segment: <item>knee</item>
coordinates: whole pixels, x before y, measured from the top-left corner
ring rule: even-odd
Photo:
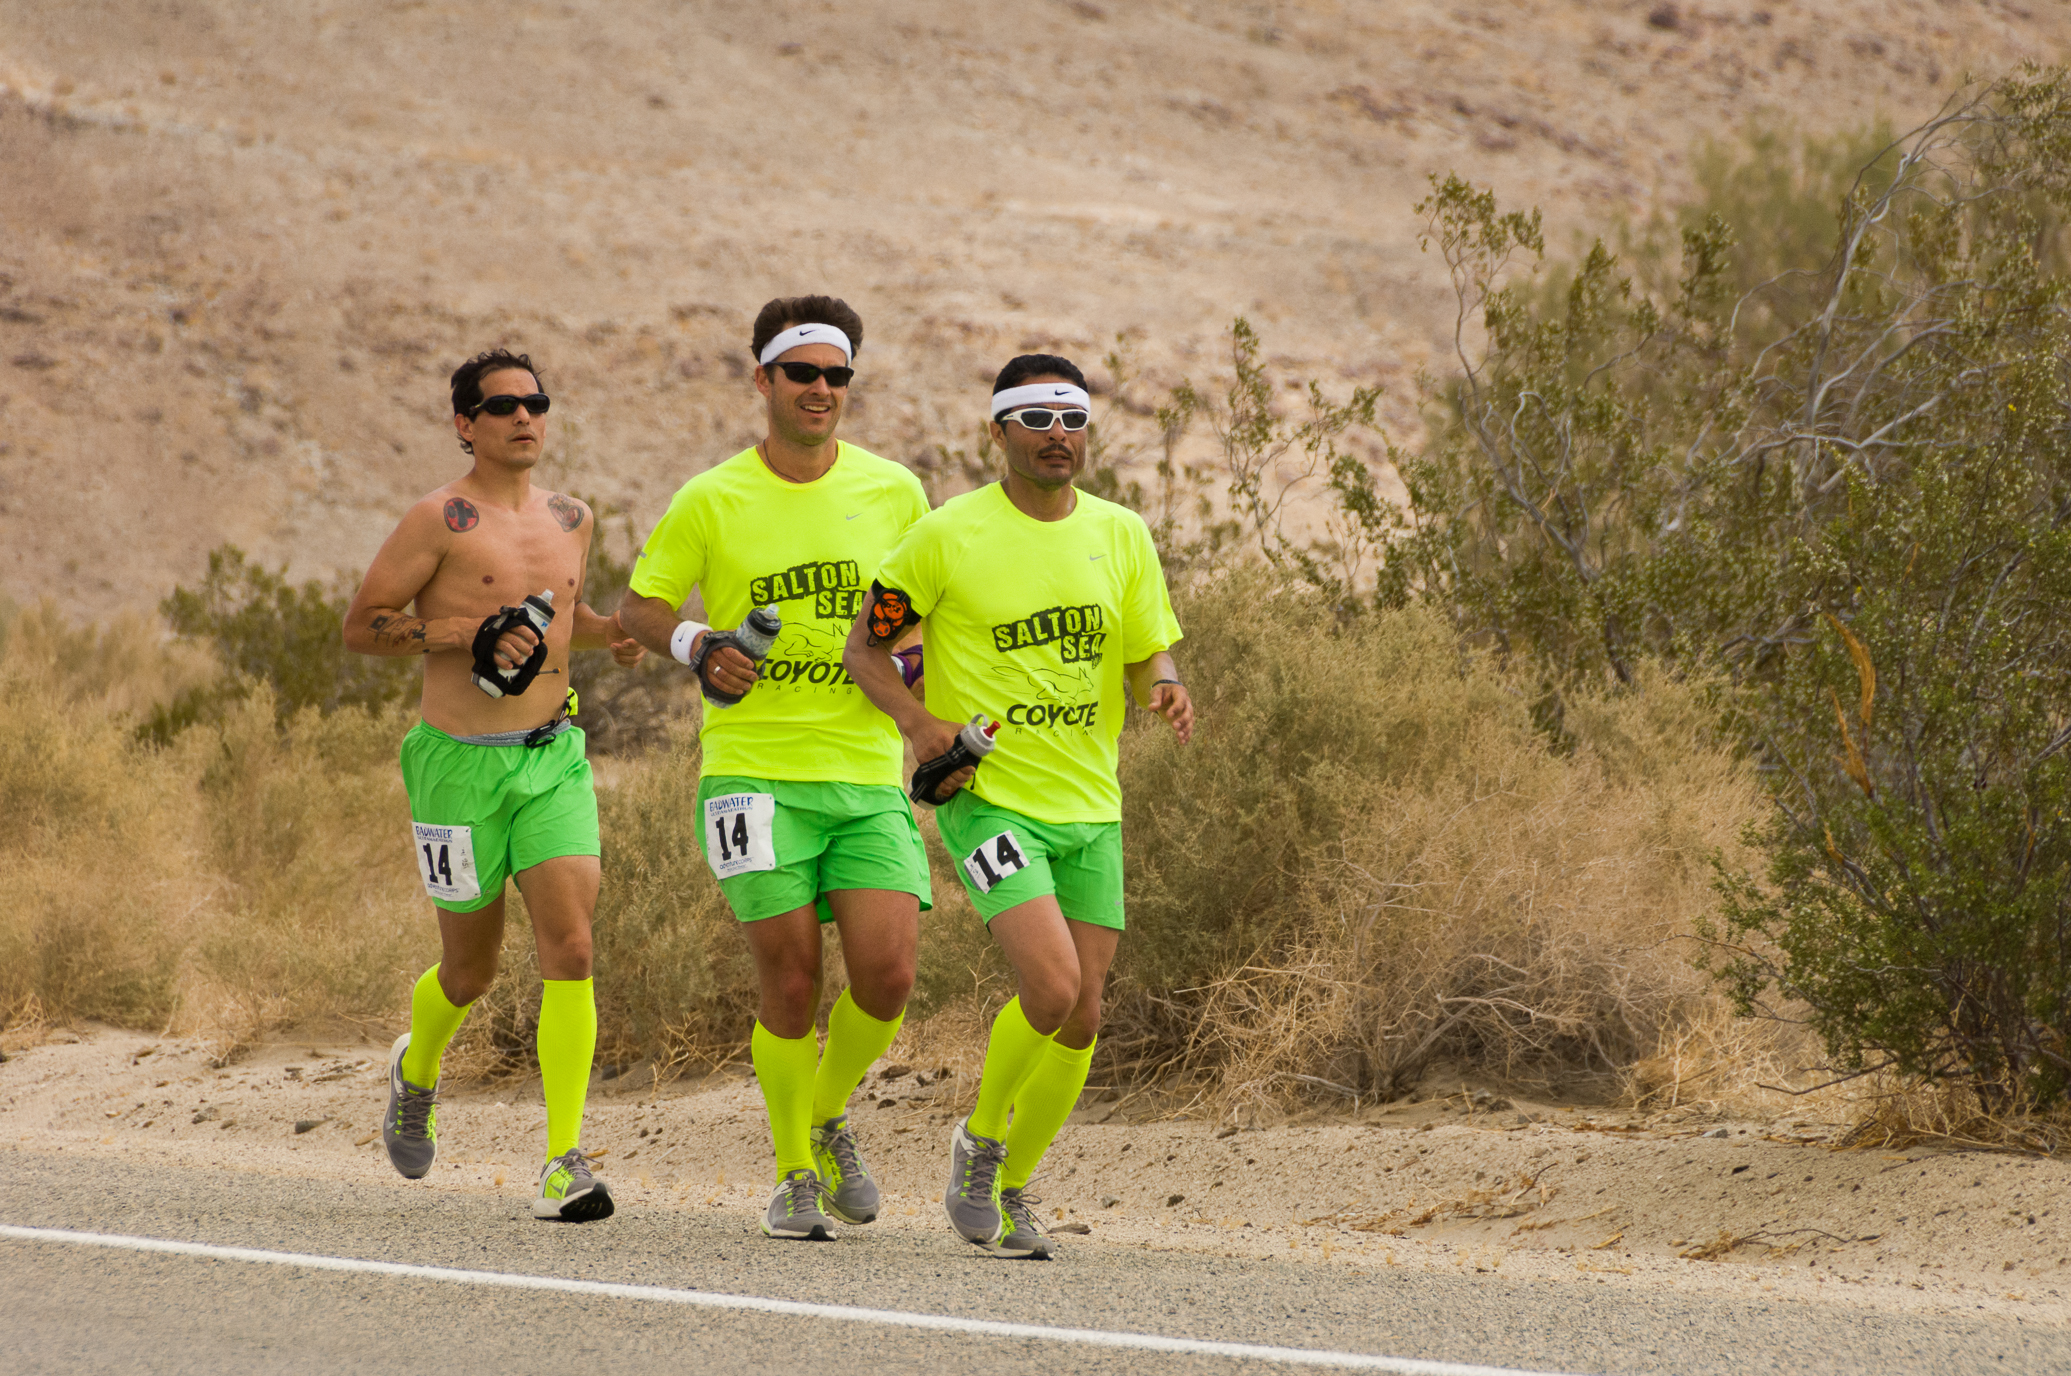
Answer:
[[[456,962],[442,959],[438,973],[438,982],[441,992],[450,1003],[457,1007],[464,1007],[473,1003],[489,990],[498,972],[497,958],[493,954],[479,962]]]
[[[1024,1017],[1037,1032],[1049,1035],[1059,1030],[1073,1012],[1078,992],[1075,985],[1059,977],[1044,975],[1024,981],[1020,991],[1021,1009]]]
[[[494,972],[490,971],[478,977],[456,979],[446,977],[443,972],[440,981],[441,991],[447,1000],[456,1007],[467,1007],[487,993],[494,981]]]
[[[1068,1048],[1080,1051],[1091,1045],[1097,1035],[1101,1017],[1100,999],[1095,995],[1082,1000],[1065,1019],[1056,1036],[1058,1042]]]
[[[906,961],[864,972],[856,972],[850,986],[850,996],[858,1008],[878,1021],[891,1021],[904,1009],[911,994],[915,980],[915,969],[912,962]]]
[[[792,1012],[804,1011],[809,1015],[816,1005],[819,989],[819,972],[816,968],[804,965],[787,965],[768,974],[763,984],[770,1003],[777,1008]]]
[[[558,936],[551,944],[551,951],[541,950],[542,971],[546,978],[561,980],[581,980],[591,978],[593,970],[593,941],[587,927]]]

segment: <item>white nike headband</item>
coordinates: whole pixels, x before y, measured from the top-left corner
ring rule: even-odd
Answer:
[[[1041,383],[1010,388],[992,394],[991,413],[995,418],[1005,411],[1024,406],[1038,404],[1065,404],[1090,409],[1090,397],[1083,388],[1063,383]]]
[[[847,335],[836,327],[822,323],[809,323],[790,327],[777,335],[760,351],[759,362],[766,366],[789,350],[804,344],[830,344],[840,349],[846,362],[853,362],[853,350]]]

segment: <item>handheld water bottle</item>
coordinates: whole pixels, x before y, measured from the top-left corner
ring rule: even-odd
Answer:
[[[474,662],[470,677],[476,688],[493,698],[522,695],[538,675],[547,657],[546,632],[554,617],[553,593],[550,589],[525,597],[519,607],[505,606],[484,620],[477,632],[472,647]],[[503,669],[495,660],[495,646],[502,635],[519,626],[529,626],[540,639],[531,654],[522,664],[510,669]]]
[[[781,614],[776,604],[753,608],[740,625],[728,631],[708,631],[701,642],[693,669],[697,674],[705,699],[719,707],[730,707],[741,701],[743,695],[727,693],[713,687],[705,678],[702,665],[720,648],[731,645],[759,668],[782,629]]]
[[[929,806],[939,805],[935,794],[944,780],[961,769],[979,765],[997,746],[995,735],[999,728],[999,722],[988,723],[982,712],[960,729],[950,748],[942,754],[919,765],[912,778],[909,794],[913,801]]]

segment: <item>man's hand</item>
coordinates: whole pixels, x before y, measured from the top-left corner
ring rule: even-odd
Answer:
[[[492,655],[499,668],[507,671],[519,667],[528,660],[540,642],[540,636],[528,625],[520,625],[506,631],[498,638]]]
[[[606,644],[618,666],[629,669],[638,665],[647,653],[645,647],[624,628],[618,613],[614,613],[606,622]]]
[[[737,648],[730,644],[719,647],[705,659],[700,672],[705,684],[725,694],[737,697],[745,695],[760,677],[756,664]],[[694,660],[707,636],[716,633],[708,630],[699,633],[691,643],[691,652]]]
[[[944,754],[954,746],[964,724],[945,721],[930,714],[920,714],[904,728],[912,745],[917,764],[924,764]],[[946,778],[936,790],[936,802],[945,801],[975,776],[976,768],[972,766],[960,770]]]
[[[938,804],[945,802],[957,791],[969,783],[975,777],[976,767],[972,766],[960,770],[946,778],[937,788],[935,797]]]
[[[1161,683],[1152,688],[1146,709],[1164,717],[1171,725],[1179,742],[1184,745],[1190,741],[1194,723],[1194,713],[1189,693],[1183,684]]]

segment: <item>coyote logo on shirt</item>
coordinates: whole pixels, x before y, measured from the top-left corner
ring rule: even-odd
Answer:
[[[1002,683],[1007,697],[1022,699],[1011,703],[1002,716],[1008,725],[1092,727],[1098,719],[1098,691],[1094,669],[1083,663],[1056,669],[1037,666],[997,665],[991,671]]]
[[[1011,662],[993,667],[993,673],[1003,681],[1010,696],[1019,697],[1003,715],[1008,725],[1092,727],[1098,718],[1097,666],[1101,663],[1106,636],[1104,612],[1097,603],[1074,606],[1055,606],[991,627],[993,648],[1002,655],[1017,656],[1023,651],[1054,646],[1062,668],[1052,668],[1046,663]]]
[[[840,662],[847,631],[861,610],[865,597],[859,566],[855,560],[806,561],[749,580],[750,605],[809,601],[810,611],[786,609],[784,629],[760,671],[760,682],[794,688],[853,688],[853,682]]]

